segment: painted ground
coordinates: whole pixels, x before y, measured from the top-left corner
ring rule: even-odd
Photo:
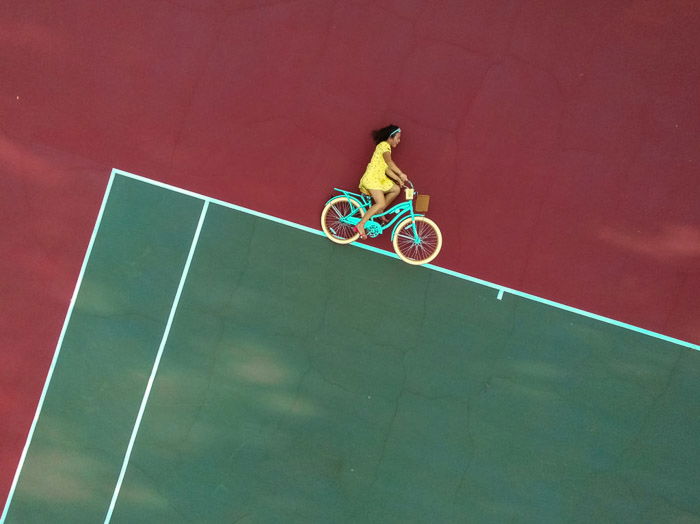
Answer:
[[[417,0],[387,1],[381,10],[367,1],[159,1],[122,6],[78,0],[66,3],[32,0],[6,3],[0,13],[0,199],[3,238],[0,371],[0,494],[9,491],[56,347],[109,177],[115,167],[314,228],[332,186],[355,187],[371,151],[370,130],[394,121],[406,131],[395,158],[422,191],[431,195],[431,213],[446,237],[437,265],[695,344],[700,343],[700,212],[697,179],[700,103],[697,96],[700,7],[688,0],[602,2],[562,6],[560,2],[510,0],[431,3]]]
[[[504,522],[693,522],[700,514],[700,502],[693,482],[699,468],[696,435],[700,428],[700,352],[506,292],[500,300],[489,287],[353,247],[333,245],[320,235],[246,213],[226,205],[117,174],[111,184],[42,403],[42,411],[3,522]]]

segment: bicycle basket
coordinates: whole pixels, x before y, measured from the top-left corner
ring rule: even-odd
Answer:
[[[416,212],[421,213],[427,213],[429,208],[430,195],[419,194],[415,200],[414,208]]]

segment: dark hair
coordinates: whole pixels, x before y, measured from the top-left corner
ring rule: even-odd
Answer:
[[[383,141],[387,140],[393,133],[401,128],[393,124],[391,124],[383,128],[372,131],[372,137],[376,144],[378,144]]]

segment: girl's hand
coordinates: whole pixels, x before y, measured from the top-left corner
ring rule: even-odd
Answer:
[[[406,174],[402,173],[399,175],[402,181],[402,182],[406,182],[408,179]]]

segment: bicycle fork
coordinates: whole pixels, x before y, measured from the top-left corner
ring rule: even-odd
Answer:
[[[410,227],[411,230],[413,235],[413,239],[414,244],[419,245],[423,242],[418,234],[415,218],[412,218],[412,221]]]

